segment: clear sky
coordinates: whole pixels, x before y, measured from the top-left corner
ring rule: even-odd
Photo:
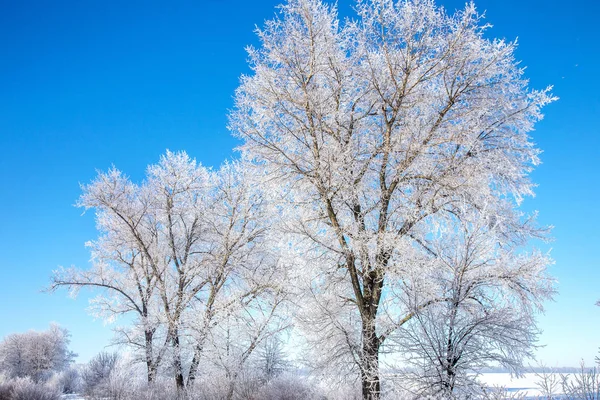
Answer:
[[[236,140],[226,130],[226,118],[240,74],[248,72],[244,46],[256,43],[253,27],[274,16],[276,1],[216,0],[177,2],[94,0],[88,1],[0,0],[0,281],[0,337],[13,332],[46,328],[51,321],[58,322],[72,332],[72,347],[83,363],[110,343],[112,328],[86,314],[88,294],[72,300],[62,291],[52,295],[39,292],[59,265],[88,267],[89,254],[83,243],[96,237],[93,215],[72,206],[80,194],[79,184],[92,180],[97,169],[105,170],[113,164],[135,179],[141,179],[147,165],[156,162],[165,149],[184,150],[206,165],[218,166],[225,158],[235,157]],[[479,0],[475,5],[486,11],[487,21],[494,25],[489,36],[520,40],[517,57],[522,60],[533,88],[542,88],[551,83],[560,100],[544,109],[546,116],[532,136],[543,152],[543,164],[531,175],[538,186],[536,198],[525,201],[525,210],[539,210],[541,223],[554,225],[552,251],[556,263],[549,269],[559,282],[560,293],[539,320],[543,331],[537,356],[550,366],[576,365],[582,357],[590,364],[600,347],[600,308],[593,305],[600,297],[600,177],[600,77],[600,31],[597,27],[600,3],[593,0]],[[450,11],[463,6],[464,0],[437,0]],[[340,0],[341,14],[348,14],[352,3]]]

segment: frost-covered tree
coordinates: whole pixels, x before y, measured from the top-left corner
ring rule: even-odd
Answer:
[[[263,343],[260,349],[256,362],[256,367],[260,370],[265,382],[268,382],[280,375],[290,366],[283,344],[282,338],[277,335],[270,338]]]
[[[211,215],[210,223],[204,238],[207,250],[204,256],[211,269],[211,274],[206,289],[197,295],[193,304],[191,330],[196,343],[189,373],[189,382],[193,381],[197,374],[203,350],[207,347],[211,348],[215,357],[222,359],[223,353],[215,350],[223,347],[221,338],[234,337],[238,351],[234,362],[231,356],[234,352],[226,351],[224,357],[240,369],[262,339],[287,326],[285,319],[277,310],[285,300],[284,284],[286,273],[272,244],[269,227],[271,223],[270,212],[256,179],[246,168],[244,162],[225,165],[212,175],[212,185],[209,208]]]
[[[424,275],[433,257],[423,245],[438,220],[448,217],[457,205],[475,212],[503,197],[514,206],[533,191],[527,174],[538,162],[538,153],[527,134],[541,117],[540,109],[554,99],[547,90],[529,90],[521,68],[513,55],[516,43],[484,38],[486,28],[472,3],[451,16],[428,0],[367,0],[356,3],[357,17],[340,24],[335,7],[316,0],[291,0],[281,7],[279,15],[259,31],[260,48],[249,48],[252,75],[244,76],[236,94],[236,107],[230,117],[230,129],[243,140],[242,150],[269,176],[268,181],[284,200],[279,210],[295,245],[301,247],[310,279],[306,279],[311,307],[305,319],[311,322],[326,362],[353,368],[361,376],[364,399],[376,399],[380,397],[379,352],[387,337],[416,314],[404,306],[403,299],[417,292],[434,294],[415,307],[419,310],[441,301]],[[501,214],[503,207],[485,207]]]
[[[153,380],[160,365],[167,361],[180,389],[195,379],[203,352],[212,333],[224,317],[244,313],[253,317],[261,327],[256,334],[262,335],[269,331],[279,301],[273,302],[271,292],[279,293],[278,279],[272,279],[279,261],[266,245],[267,211],[260,192],[241,163],[230,163],[215,171],[204,168],[186,154],[167,152],[157,165],[149,166],[145,182],[136,184],[116,169],[100,174],[91,184],[84,186],[84,192],[78,204],[87,209],[94,209],[101,234],[99,239],[91,243],[93,267],[88,271],[69,269],[56,271],[51,287],[67,286],[76,290],[88,286],[105,289],[105,294],[93,302],[99,313],[109,319],[124,313],[135,313],[135,326],[120,330],[126,342],[141,349],[148,368],[148,381]],[[271,310],[264,315],[258,315],[263,308]],[[255,329],[254,325],[248,321],[246,329]]]
[[[414,317],[391,336],[389,346],[398,345],[406,356],[403,362],[413,367],[408,376],[412,384],[411,389],[421,395],[436,395],[444,398],[476,396],[479,389],[476,380],[482,368],[497,365],[507,368],[513,373],[521,373],[524,359],[531,357],[538,334],[533,313],[542,310],[542,302],[554,294],[553,279],[548,276],[546,269],[551,260],[539,251],[526,252],[518,249],[531,236],[537,236],[543,232],[533,226],[532,219],[522,225],[519,221],[494,218],[483,218],[477,213],[472,216],[456,213],[460,216],[438,231],[437,237],[428,239],[427,248],[434,254],[432,272],[427,274],[436,286],[437,295],[446,299],[421,310],[415,308],[422,300],[416,298],[408,299],[408,307],[414,309]]]
[[[143,191],[119,171],[114,168],[106,173],[100,173],[94,182],[83,187],[84,192],[77,204],[80,208],[95,208],[97,225],[101,237],[85,244],[91,249],[92,259],[92,269],[82,270],[77,268],[61,269],[55,271],[52,277],[50,289],[54,290],[60,287],[69,287],[73,296],[77,295],[80,289],[86,287],[102,289],[101,294],[92,301],[92,310],[95,315],[107,319],[110,323],[123,314],[134,314],[134,327],[122,329],[121,332],[127,343],[142,351],[143,359],[147,366],[147,380],[152,382],[169,346],[170,337],[164,329],[162,311],[159,293],[160,268],[157,264],[165,248],[159,248],[165,238],[159,236],[159,225],[153,213],[153,193],[149,190]]]
[[[35,382],[41,382],[50,377],[53,373],[60,372],[67,369],[76,355],[68,347],[70,343],[70,335],[68,331],[55,324],[51,324],[50,328],[45,331],[32,331],[7,335],[0,343],[0,371],[11,378],[30,378]]]
[[[51,291],[63,286],[71,287],[71,296],[76,296],[81,288],[86,287],[102,289],[103,293],[92,300],[91,309],[93,314],[112,322],[121,314],[134,314],[134,325],[130,327],[121,327],[116,329],[119,336],[119,341],[141,351],[141,360],[147,365],[147,378],[149,383],[155,379],[158,368],[168,347],[164,341],[164,331],[161,327],[159,309],[156,296],[157,288],[157,281],[145,256],[132,243],[122,236],[123,230],[107,230],[105,236],[94,242],[88,242],[88,246],[92,249],[92,269],[82,270],[76,268],[60,269],[54,273],[52,278]],[[101,230],[103,222],[99,221],[98,225]]]
[[[226,398],[230,400],[234,399],[239,378],[244,374],[249,372],[249,368],[253,368],[254,362],[260,358],[259,350],[265,342],[269,341],[280,332],[289,327],[288,318],[281,309],[287,298],[287,294],[283,289],[283,284],[278,284],[278,288],[263,292],[260,301],[254,301],[242,308],[237,308],[234,312],[230,313],[211,331],[209,356],[212,352],[213,356],[208,359],[213,361],[218,370],[224,373],[226,381],[228,385]],[[277,279],[273,275],[270,279]]]
[[[83,383],[83,391],[88,395],[97,395],[103,392],[108,392],[109,379],[119,360],[118,354],[116,353],[101,352],[92,358],[83,369],[81,376]]]

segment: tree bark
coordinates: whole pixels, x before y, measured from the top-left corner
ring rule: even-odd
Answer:
[[[181,390],[185,388],[185,384],[183,372],[183,368],[181,359],[179,334],[176,332],[174,333],[172,341],[174,353],[174,358],[175,380],[177,389]]]
[[[203,350],[203,343],[198,343],[194,351],[194,355],[191,363],[187,382],[188,386],[192,384],[195,380],[198,373],[201,355]]]
[[[380,400],[381,388],[379,373],[379,365],[378,361],[380,342],[377,336],[375,326],[375,317],[363,321],[362,334],[362,347],[361,362],[362,366],[361,370],[362,390],[363,400]]]
[[[145,332],[145,354],[147,369],[147,379],[148,383],[152,383],[156,376],[157,369],[153,359],[153,333],[147,330]]]

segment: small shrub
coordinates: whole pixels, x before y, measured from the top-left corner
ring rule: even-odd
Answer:
[[[588,368],[582,360],[581,362],[579,372],[571,374],[561,374],[563,392],[566,399],[573,400],[583,399],[588,400],[600,400],[600,370],[596,367]]]
[[[310,383],[305,380],[301,379],[297,376],[289,375],[282,375],[272,380],[260,390],[259,395],[255,398],[263,400],[310,400],[322,398],[316,391]]]
[[[252,371],[242,371],[242,372],[235,383],[235,389],[236,399],[241,399],[245,400],[250,399],[254,399],[256,395],[265,383],[264,375],[251,370]],[[223,385],[217,385],[226,388],[230,382],[223,378]],[[226,398],[227,394],[225,389],[222,390],[221,398]]]
[[[60,391],[50,385],[35,383],[26,378],[24,379],[16,379],[14,385],[11,397],[8,398],[11,400],[60,400],[61,395]]]
[[[75,368],[71,368],[61,373],[59,383],[61,387],[64,394],[72,394],[76,393],[80,390],[81,386],[81,381],[79,372]]]
[[[198,377],[193,386],[192,386],[187,389],[186,396],[189,400],[227,400],[227,390],[230,382],[223,374],[215,374],[214,375],[203,377]]]
[[[92,395],[107,396],[109,390],[111,374],[117,364],[118,358],[117,353],[101,352],[89,361],[88,365],[84,369],[81,375],[82,385],[83,392],[88,395]]]
[[[51,378],[48,379],[47,383],[57,388],[61,393],[66,394],[71,394],[78,393],[81,388],[81,380],[79,372],[75,368],[70,368],[66,370],[59,373],[54,374]]]
[[[543,365],[539,365],[540,371],[534,373],[537,379],[535,382],[541,393],[543,399],[551,400],[557,398],[559,391],[560,393],[561,380],[561,376],[552,369],[547,367]]]
[[[151,384],[141,383],[138,389],[127,395],[127,400],[166,400],[164,399],[175,400],[180,399],[185,400],[193,400],[192,396],[186,398],[185,393],[178,393],[176,387],[170,382],[160,381]]]

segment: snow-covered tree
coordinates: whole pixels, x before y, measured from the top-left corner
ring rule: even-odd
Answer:
[[[157,165],[148,167],[146,181],[136,185],[115,168],[101,174],[90,184],[85,186],[78,205],[96,210],[97,223],[102,236],[91,244],[93,265],[91,270],[63,269],[56,272],[51,287],[69,286],[75,290],[88,286],[105,289],[105,295],[96,299],[93,305],[100,315],[110,318],[126,313],[135,313],[135,326],[119,330],[127,343],[141,349],[148,368],[148,381],[153,380],[160,365],[168,359],[178,387],[192,382],[197,374],[201,356],[214,329],[228,316],[246,313],[260,321],[258,335],[266,334],[275,314],[274,310],[281,300],[273,302],[271,293],[281,293],[277,279],[272,279],[278,264],[277,257],[267,249],[265,234],[269,221],[260,191],[241,163],[227,163],[219,171],[211,171],[198,164],[186,154],[167,152]],[[267,308],[266,321],[253,310]],[[253,329],[253,324],[247,322],[246,329]]]
[[[92,254],[92,269],[82,270],[77,268],[59,269],[53,273],[50,290],[54,290],[60,287],[70,287],[72,296],[76,296],[82,287],[100,288],[103,292],[92,301],[91,307],[94,314],[112,322],[120,315],[134,313],[134,328],[119,329],[127,343],[142,351],[143,359],[147,366],[147,380],[152,382],[169,346],[170,338],[164,329],[161,305],[159,294],[159,281],[162,269],[156,264],[160,261],[159,247],[164,239],[159,232],[159,225],[153,213],[153,199],[151,191],[143,191],[118,170],[114,168],[105,173],[100,173],[94,182],[83,187],[84,192],[77,205],[88,209],[93,207],[96,211],[96,221],[100,236],[97,240],[86,243]]]
[[[357,17],[340,24],[335,7],[316,0],[290,0],[280,8],[281,14],[259,31],[260,48],[249,48],[252,75],[244,76],[236,94],[236,107],[230,117],[230,129],[243,140],[242,150],[267,175],[273,191],[284,198],[279,212],[295,245],[301,247],[306,264],[307,302],[312,305],[305,319],[310,321],[326,362],[353,367],[361,377],[364,399],[376,399],[380,397],[379,354],[385,339],[416,315],[403,301],[415,293],[432,293],[415,307],[418,311],[441,301],[426,276],[433,258],[424,244],[439,220],[453,213],[457,205],[474,213],[502,198],[516,205],[533,190],[527,174],[538,162],[538,153],[527,134],[542,116],[539,110],[553,99],[548,90],[529,90],[521,68],[513,55],[516,43],[485,38],[486,27],[472,4],[450,16],[430,0],[367,0],[356,3]],[[502,207],[486,207],[501,213]]]
[[[190,325],[195,347],[188,378],[190,383],[195,379],[203,352],[208,348],[213,360],[226,370],[230,380],[230,397],[237,377],[248,359],[262,340],[288,326],[287,320],[280,310],[286,300],[285,283],[287,267],[280,262],[269,227],[272,222],[269,208],[266,203],[256,177],[251,175],[244,162],[227,164],[214,174],[210,199],[211,223],[204,238],[207,245],[206,260],[212,269],[207,289],[198,294],[192,308]]]
[[[70,341],[70,335],[68,331],[55,324],[51,324],[49,329],[45,331],[32,331],[7,335],[0,343],[0,371],[12,378],[30,378],[35,382],[41,382],[47,379],[53,374],[67,369],[76,355],[68,348]]]
[[[415,307],[423,301],[417,298],[408,299],[408,307],[414,309],[414,317],[391,336],[388,345],[398,345],[405,355],[404,363],[413,367],[408,376],[412,390],[421,396],[434,395],[446,398],[475,396],[479,389],[476,380],[482,368],[499,365],[517,374],[522,371],[524,360],[533,356],[537,334],[534,312],[542,310],[542,302],[554,295],[553,280],[545,270],[551,259],[537,250],[526,252],[518,249],[531,236],[537,236],[544,231],[535,228],[530,218],[526,223],[496,218],[482,218],[479,212],[471,216],[457,213],[461,217],[450,221],[448,225],[439,230],[437,237],[428,239],[427,247],[436,257],[432,260],[434,271],[429,276],[437,287],[437,296],[447,299],[420,310]]]
[[[280,375],[290,366],[287,358],[282,339],[279,335],[276,335],[263,342],[256,360],[256,367],[260,370],[265,382],[268,382]]]
[[[105,392],[108,392],[111,374],[117,365],[119,358],[118,352],[109,353],[102,351],[91,359],[84,368],[81,375],[83,392],[89,395],[105,394],[101,397],[108,397]]]

